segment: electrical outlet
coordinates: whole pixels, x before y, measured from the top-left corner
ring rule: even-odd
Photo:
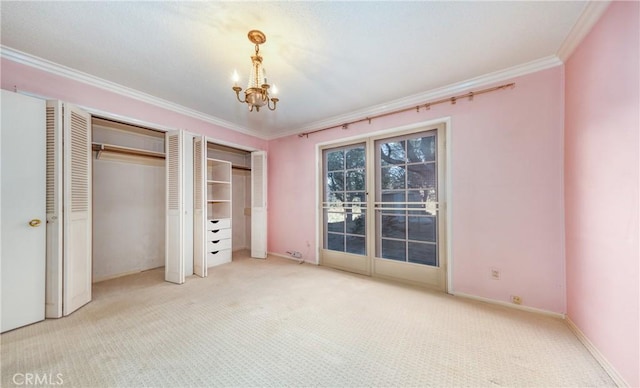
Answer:
[[[299,259],[302,258],[302,254],[300,252],[296,251],[287,251],[287,252],[291,257]]]
[[[522,305],[522,300],[520,296],[514,295],[512,295],[511,298],[512,303],[520,305],[521,303]]]
[[[491,273],[490,271],[491,278],[495,280],[499,280],[500,278],[500,270],[496,268],[491,268]]]

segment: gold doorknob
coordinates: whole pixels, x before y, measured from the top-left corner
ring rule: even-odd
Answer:
[[[32,227],[36,227],[40,225],[41,224],[41,220],[37,219],[31,219],[33,220],[29,221],[29,225]]]

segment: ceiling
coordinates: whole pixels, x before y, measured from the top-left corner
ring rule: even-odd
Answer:
[[[355,2],[149,2],[145,1],[61,2],[1,1],[1,41],[2,45],[150,95],[198,112],[230,128],[268,138],[320,128],[352,112],[362,111],[407,97],[556,54],[588,3],[580,1],[474,2]],[[246,37],[250,29],[261,29],[268,38],[260,49],[270,82],[278,85],[280,102],[276,111],[249,112],[246,105],[238,103],[232,90],[231,75],[236,68],[245,82],[254,48]]]

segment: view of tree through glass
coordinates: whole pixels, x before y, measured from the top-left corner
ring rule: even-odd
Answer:
[[[437,147],[436,130],[375,141],[376,159],[376,190],[375,201],[379,203],[375,210],[376,229],[376,257],[438,267],[437,242],[437,216],[435,204],[438,200],[437,185]],[[365,143],[325,150],[323,154],[324,174],[324,249],[362,255],[367,255],[366,233],[367,211],[366,185],[367,177]]]
[[[379,172],[379,189],[376,200],[383,203],[377,212],[379,241],[376,256],[389,259],[434,266],[438,266],[437,249],[437,214],[431,204],[437,200],[436,135],[432,133],[428,135],[420,134],[376,142],[377,156]]]

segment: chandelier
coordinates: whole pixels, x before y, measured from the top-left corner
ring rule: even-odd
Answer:
[[[262,57],[259,53],[259,45],[265,43],[266,37],[263,32],[256,30],[251,30],[248,34],[249,40],[255,44],[255,55],[251,56],[252,64],[247,88],[244,93],[244,100],[240,99],[240,93],[243,89],[238,85],[239,77],[238,72],[234,70],[233,77],[234,85],[232,88],[235,92],[239,103],[247,103],[250,112],[255,109],[258,113],[260,108],[266,105],[271,110],[275,110],[277,102],[280,100],[276,97],[270,97],[269,92],[270,86],[267,81],[266,72],[262,65]],[[275,96],[277,93],[277,87],[273,84],[272,93]],[[273,103],[273,108],[270,104]]]

